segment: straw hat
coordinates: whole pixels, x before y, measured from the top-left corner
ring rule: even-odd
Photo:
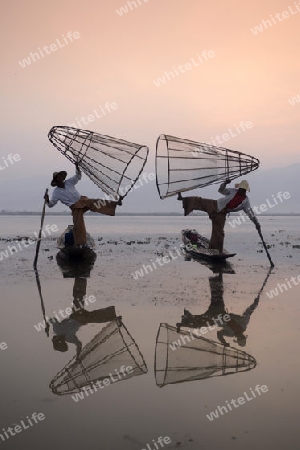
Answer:
[[[58,174],[62,174],[63,178],[64,181],[67,175],[67,172],[65,171],[61,171],[59,172],[54,172],[53,174],[53,178],[51,182],[51,186],[53,187],[57,186],[56,178]]]
[[[237,187],[243,189],[244,189],[249,192],[250,192],[250,188],[249,184],[246,180],[242,180]]]

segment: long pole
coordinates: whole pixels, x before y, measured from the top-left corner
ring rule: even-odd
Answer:
[[[46,200],[44,200],[44,203],[41,218],[41,223],[38,237],[36,249],[36,252],[33,266],[35,270],[37,267],[37,263],[39,252],[41,241],[42,230],[44,221],[46,205]],[[46,189],[45,193],[45,197],[48,193],[48,189]]]
[[[46,314],[45,307],[43,299],[41,285],[39,277],[38,271],[39,270],[35,269],[36,280],[39,294],[40,298],[42,311],[45,325],[45,332],[47,336],[48,338],[49,336],[49,324],[46,318]]]
[[[262,235],[261,230],[258,230],[258,232],[262,241],[264,247],[268,258],[270,263],[271,267],[274,267],[274,263],[272,261],[266,245],[264,239]]]

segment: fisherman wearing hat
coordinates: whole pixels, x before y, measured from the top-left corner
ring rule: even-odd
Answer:
[[[212,222],[212,232],[209,247],[211,249],[215,249],[222,253],[223,249],[224,235],[225,237],[224,229],[227,213],[235,212],[243,210],[255,225],[258,231],[260,231],[260,225],[252,209],[251,208],[249,199],[246,194],[246,191],[250,192],[249,184],[246,180],[242,180],[235,188],[228,188],[226,187],[232,180],[227,180],[220,185],[219,192],[225,196],[217,200],[207,199],[200,197],[193,196],[183,198],[179,192],[178,199],[183,201],[184,215],[187,216],[194,210],[199,210],[207,212]]]
[[[82,177],[81,173],[77,164],[76,165],[76,173],[73,177],[66,179],[68,173],[64,171],[58,172],[54,172],[51,186],[55,187],[50,201],[47,193],[44,197],[49,208],[52,208],[59,201],[69,207],[72,212],[74,226],[73,229],[73,233],[75,245],[80,246],[86,246],[86,230],[84,220],[84,213],[89,210],[90,211],[96,212],[107,215],[114,216],[116,207],[118,205],[122,205],[121,199],[118,201],[112,201],[93,199],[83,196],[76,190],[75,186]]]

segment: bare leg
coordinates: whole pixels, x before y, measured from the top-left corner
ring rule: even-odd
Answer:
[[[217,249],[221,254],[223,251],[223,246],[225,233],[224,232],[224,228],[226,220],[226,214],[221,212],[219,213],[215,213],[209,214],[209,216],[212,222],[212,232],[209,247],[211,249]]]
[[[73,233],[75,245],[85,245],[86,243],[86,229],[84,219],[84,214],[85,210],[82,208],[76,208],[72,210],[73,222],[74,226],[73,229]]]

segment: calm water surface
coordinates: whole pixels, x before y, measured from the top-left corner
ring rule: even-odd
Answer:
[[[295,286],[272,300],[263,293],[259,294],[268,273],[268,264],[261,254],[256,254],[260,261],[246,269],[237,259],[232,263],[235,273],[214,273],[183,260],[174,262],[174,271],[182,264],[187,286],[178,288],[188,292],[192,288],[197,293],[193,305],[183,295],[180,304],[165,292],[163,301],[151,302],[151,279],[138,301],[129,301],[121,296],[127,282],[125,278],[123,286],[116,281],[110,297],[100,298],[105,279],[99,277],[102,261],[98,257],[89,277],[78,273],[75,279],[56,276],[53,280],[40,277],[42,300],[34,277],[18,282],[18,273],[11,283],[2,285],[1,293],[0,342],[6,342],[7,350],[0,350],[1,366],[1,429],[16,426],[34,412],[45,414],[44,420],[1,442],[3,449],[51,449],[55,448],[124,450],[157,450],[154,443],[160,437],[170,437],[171,442],[163,448],[208,449],[299,448],[299,356],[298,343],[300,334],[299,315],[299,287]],[[235,316],[234,333],[238,332],[242,315],[248,308],[249,321],[246,332],[246,346],[239,346],[234,336],[224,336],[230,347],[221,347],[217,332],[222,328],[213,329],[202,336],[213,343],[196,339],[174,351],[166,344],[166,334],[159,334],[160,345],[156,348],[157,334],[161,323],[170,325],[168,339],[181,337],[172,328],[180,321],[185,307],[199,316],[206,312],[203,320],[207,321],[212,311],[215,315],[225,309]],[[89,232],[96,236],[116,236],[140,234],[178,235],[180,229],[190,226],[210,230],[204,218],[121,217],[113,221],[92,217],[87,219]],[[34,326],[43,320],[43,306],[46,317],[52,317],[69,308],[74,300],[98,292],[97,301],[86,306],[91,315],[75,315],[76,340],[69,342],[67,351],[62,352],[54,349],[52,341],[54,331],[51,324],[48,337],[45,330],[38,331]],[[0,217],[1,236],[25,235],[38,229],[38,217]],[[120,370],[122,366],[134,367],[134,375],[108,384],[102,389],[86,394],[76,402],[73,398],[75,388],[86,386],[88,381],[106,378]],[[294,243],[298,236],[298,218],[262,218],[263,228],[268,237],[282,229],[285,237]],[[284,264],[283,256],[281,269],[270,274],[265,289],[270,289],[291,276],[299,265],[298,254]],[[211,421],[206,416],[231,401],[246,394],[250,399]],[[101,323],[99,309],[113,305],[123,322]],[[245,227],[241,230],[228,230],[228,245],[235,246],[237,237],[246,243],[252,231]],[[67,223],[66,217],[48,217],[49,223],[56,223],[61,232]],[[268,391],[253,398],[251,392],[258,385],[267,385]],[[74,319],[63,333],[74,336]],[[155,356],[164,376],[155,374]],[[82,348],[76,362],[76,350],[81,344]],[[59,396],[60,389],[72,392]],[[134,299],[134,285],[128,281]],[[245,364],[241,350],[247,353]],[[232,359],[239,369],[232,369]],[[118,245],[113,254],[118,258]],[[247,365],[248,359],[256,363]],[[255,252],[249,258],[255,258]]]

